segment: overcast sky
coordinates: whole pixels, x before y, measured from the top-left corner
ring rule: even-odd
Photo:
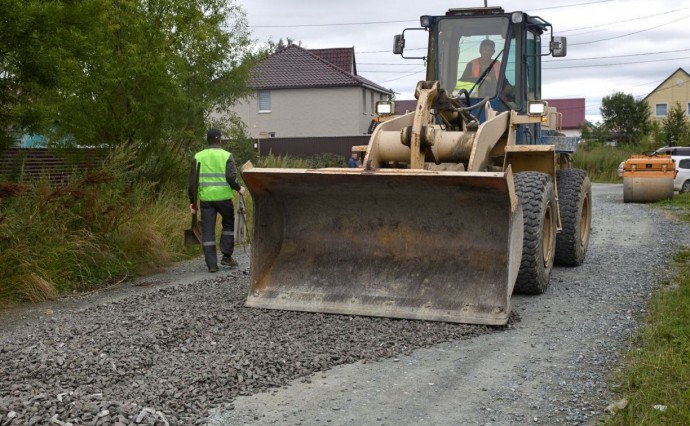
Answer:
[[[600,121],[601,99],[616,92],[631,94],[636,98],[643,98],[680,67],[690,72],[690,2],[685,0],[600,0],[503,1],[487,0],[489,6],[502,6],[506,12],[519,11],[538,16],[553,25],[554,35],[568,37],[568,55],[564,58],[543,57],[542,97],[547,98],[585,98],[587,119],[594,122]],[[391,53],[393,36],[406,28],[419,27],[420,15],[443,15],[450,7],[482,7],[485,0],[458,1],[416,0],[237,0],[245,9],[253,37],[257,43],[290,38],[307,48],[354,47],[358,74],[396,92],[396,99],[412,99],[416,83],[424,78],[424,63],[420,60],[407,60]],[[411,44],[415,41],[408,40],[405,53],[412,54]]]

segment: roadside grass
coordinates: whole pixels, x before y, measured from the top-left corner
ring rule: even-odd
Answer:
[[[199,255],[192,250],[182,247],[182,230],[179,225],[189,216],[183,193],[179,190],[165,189],[154,191],[152,184],[120,181],[105,170],[83,176],[73,176],[68,185],[54,188],[45,180],[29,184],[3,183],[4,191],[0,191],[0,305],[6,306],[24,302],[38,302],[52,299],[59,295],[86,291],[115,283],[128,277],[144,274],[175,261]]]
[[[199,246],[184,247],[184,230],[190,228],[191,220],[184,183],[161,184],[157,182],[142,182],[135,178],[137,171],[129,166],[126,158],[115,158],[111,164],[96,172],[72,176],[66,186],[52,187],[47,178],[31,183],[0,182],[0,307],[27,302],[42,302],[62,295],[89,291],[111,285],[133,277],[153,273],[175,261],[190,259],[202,255]],[[346,167],[345,158],[327,154],[305,158],[271,155],[258,159],[258,167],[299,168]],[[251,195],[245,194],[245,203],[249,241],[252,227],[253,205]],[[218,219],[216,235],[219,239],[221,223]]]
[[[607,418],[604,424],[611,425],[690,425],[690,248],[683,248],[673,258],[677,274],[673,282],[662,282],[648,304],[648,314],[645,325],[633,338],[624,359],[622,371],[614,374],[613,381],[620,384],[616,391],[622,399],[627,399],[627,406],[616,414]],[[677,215],[686,222],[690,222],[690,194],[675,195],[673,199],[654,204]]]

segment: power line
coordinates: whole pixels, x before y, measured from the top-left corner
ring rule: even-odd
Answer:
[[[655,62],[676,61],[682,59],[690,59],[690,55],[689,57],[674,58],[662,59],[658,59],[646,61],[629,62],[619,63],[598,64],[592,65],[572,65],[561,67],[543,67],[542,69],[550,70],[553,69],[559,69],[582,68],[605,67],[611,66],[632,65]]]
[[[358,73],[399,73],[402,71],[398,70],[393,70],[389,71],[383,70],[358,70]]]
[[[646,56],[672,53],[685,52],[690,51],[690,48],[686,49],[680,49],[664,51],[640,53],[624,55],[617,55],[593,57],[560,59],[555,59],[542,61],[543,64],[550,63],[558,63],[574,61],[594,60],[603,59],[625,58],[627,57]],[[388,63],[366,62],[358,62],[358,65],[388,66],[405,66],[407,67],[421,65],[417,63]]]
[[[652,27],[634,32],[612,37],[603,39],[585,42],[577,43],[573,43],[568,46],[575,46],[595,43],[626,37],[632,35],[637,34],[648,31],[677,22],[690,17],[690,14],[685,16],[669,22]]]
[[[630,36],[633,35],[648,31],[678,22],[682,20],[687,19],[690,15],[687,15],[680,18],[652,27],[641,30],[636,31],[629,33],[607,38],[596,40],[584,42],[576,43],[569,43],[569,46],[575,46],[598,43],[598,42],[607,41]],[[360,54],[379,53],[385,53],[390,52],[387,50],[385,51],[370,51],[356,52]],[[426,48],[409,48],[408,51],[417,50],[426,50]]]
[[[319,27],[342,26],[369,25],[375,25],[395,23],[415,23],[420,22],[417,20],[400,20],[396,21],[386,21],[364,22],[333,23],[321,24],[302,24],[280,25],[256,25],[248,26],[251,28],[290,28],[313,27]]]
[[[568,5],[564,5],[554,6],[536,9],[530,10],[533,11],[537,11],[555,9],[560,9],[564,8],[580,6],[587,5],[602,3],[610,2],[615,0],[597,0],[599,1],[594,1],[583,3],[572,4]]]
[[[414,75],[425,72],[426,70],[427,69],[422,69],[417,71],[416,71],[399,77],[384,81],[377,84],[382,84],[397,80]]]
[[[640,17],[624,20],[607,23],[591,26],[559,31],[559,33],[565,33],[569,32],[601,27],[614,25],[622,23],[630,22],[643,19],[647,19],[651,17],[659,16],[664,15],[675,12],[688,9],[689,8],[679,8],[681,9],[676,9],[669,11],[651,15],[645,15]]]
[[[392,21],[370,21],[358,22],[336,23],[305,24],[295,24],[273,25],[250,25],[249,28],[290,28],[313,27],[347,26],[364,25],[375,25],[397,23],[418,23],[418,20],[394,20]],[[572,7],[610,2],[615,0],[600,0],[588,2],[565,5],[555,6],[537,9],[533,9],[533,11],[537,11],[555,9],[560,9]]]
[[[420,65],[422,64],[414,63],[403,64],[399,63],[372,63],[358,62],[357,65],[368,65],[387,66],[413,66]]]
[[[660,54],[673,53],[681,52],[690,51],[690,49],[680,49],[676,50],[664,51],[642,53],[623,55],[617,55],[596,57],[564,59],[550,60],[542,61],[542,63],[549,63],[575,61],[605,59],[622,58],[626,57],[643,56],[656,55]]]

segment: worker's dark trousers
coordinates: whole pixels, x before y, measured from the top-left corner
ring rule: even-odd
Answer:
[[[232,256],[234,247],[234,210],[232,200],[225,200],[221,201],[201,201],[200,205],[203,253],[204,253],[206,264],[208,268],[217,267],[217,254],[215,236],[216,218],[219,213],[221,216],[222,230],[220,240],[220,249],[222,254],[226,256]]]

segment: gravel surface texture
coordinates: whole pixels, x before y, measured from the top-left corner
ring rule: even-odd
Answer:
[[[0,425],[112,425],[373,424],[597,424],[609,403],[618,398],[607,383],[608,373],[617,367],[623,350],[645,313],[645,303],[657,283],[672,276],[667,264],[679,246],[688,243],[677,239],[687,227],[644,205],[622,203],[622,185],[594,185],[592,235],[586,264],[576,268],[554,268],[550,289],[543,296],[513,297],[514,312],[507,327],[493,327],[253,309],[241,307],[248,290],[248,255],[239,250],[240,269],[222,268],[218,274],[207,273],[201,259],[179,264],[160,274],[87,295],[65,298],[54,302],[0,312]]]

